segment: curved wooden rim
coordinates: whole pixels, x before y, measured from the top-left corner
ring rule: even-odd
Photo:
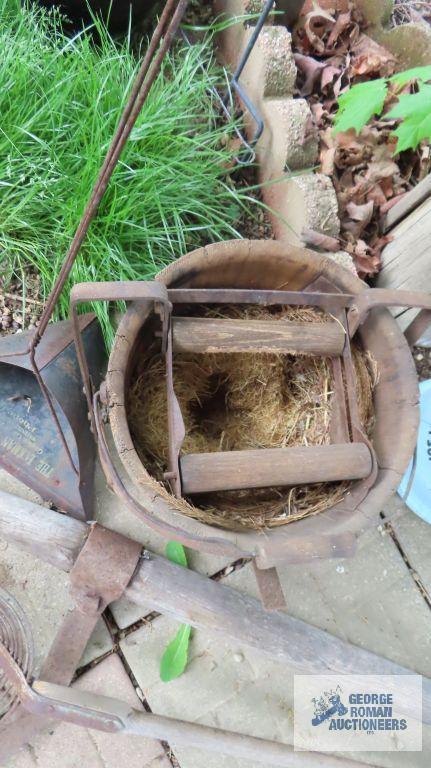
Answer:
[[[140,330],[148,314],[137,302],[130,306],[121,320],[111,353],[106,380],[112,433],[116,448],[123,465],[134,484],[137,498],[149,512],[203,537],[226,539],[238,546],[243,553],[256,555],[264,567],[285,559],[295,562],[322,557],[345,556],[352,553],[357,535],[373,521],[385,502],[396,489],[414,450],[418,423],[418,389],[416,373],[409,347],[395,320],[387,310],[375,310],[363,327],[361,334],[364,345],[379,363],[380,379],[375,392],[376,426],[372,440],[380,463],[377,481],[364,500],[358,503],[357,483],[342,502],[314,517],[309,517],[263,533],[254,531],[233,532],[207,525],[181,514],[163,498],[154,496],[154,492],[147,484],[150,478],[133,445],[127,421],[125,394],[134,350]],[[366,285],[352,274],[329,258],[279,241],[248,241],[234,240],[201,248],[183,256],[160,273],[157,278],[167,285],[178,287],[192,284],[196,287],[205,287],[205,271],[212,267],[220,268],[221,288],[229,284],[229,275],[254,259],[266,259],[269,265],[278,259],[289,260],[293,275],[289,289],[300,289],[318,275],[324,275],[342,290],[352,293],[360,293]],[[270,285],[257,287],[279,288],[287,286],[274,285],[269,276]]]

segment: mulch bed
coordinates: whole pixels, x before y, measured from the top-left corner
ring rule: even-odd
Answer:
[[[24,284],[15,277],[10,280],[5,277],[0,277],[0,335],[19,333],[25,330],[30,330],[36,327],[43,308],[43,303],[40,298],[39,287],[39,281],[36,275],[28,274],[25,278]]]
[[[419,380],[422,381],[431,379],[431,349],[416,347],[413,351],[416,368],[418,375]]]

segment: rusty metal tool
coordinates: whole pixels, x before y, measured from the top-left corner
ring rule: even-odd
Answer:
[[[122,596],[138,565],[142,549],[142,545],[114,532],[107,532],[100,526],[88,527],[84,525],[85,533],[81,547],[70,573],[70,588],[74,606],[65,616],[40,673],[42,677],[54,684],[69,684],[72,679],[90,637],[102,613],[110,602]],[[0,760],[5,759],[30,740],[50,722],[43,715],[49,716],[49,711],[30,711],[23,706],[21,697],[13,685],[11,692],[7,677],[5,682],[0,673],[0,690],[5,689],[11,706],[0,720]],[[12,634],[4,627],[13,620],[16,611],[12,614],[3,600],[3,613],[0,608],[0,644],[7,648],[17,665],[25,655],[24,650],[30,646],[28,639],[21,630],[24,622],[20,621],[18,629]],[[23,666],[23,679],[30,678],[32,671],[30,662]],[[2,623],[2,615],[7,617],[8,621]],[[21,650],[17,655],[16,646]],[[32,657],[31,649],[27,654]]]
[[[319,768],[357,768],[361,765],[356,761],[346,760],[316,752],[302,754],[294,752],[291,746],[238,733],[140,711],[117,699],[75,690],[69,687],[56,685],[37,680],[30,686],[25,675],[4,644],[0,643],[0,668],[9,686],[16,691],[24,710],[35,715],[109,733],[127,736],[140,736],[167,741],[172,744],[198,748],[233,757],[261,762],[266,765],[288,768]]]
[[[36,362],[61,426],[73,464],[73,468],[63,445],[59,442],[57,429],[33,371],[29,353],[11,358],[9,353],[28,347],[29,332],[0,339],[0,465],[36,491],[46,500],[80,519],[92,518],[94,461],[96,450],[91,434],[73,337],[71,322],[65,321],[49,324],[36,351]],[[79,322],[93,381],[101,382],[105,367],[105,356],[103,340],[99,325],[92,314],[80,316]]]

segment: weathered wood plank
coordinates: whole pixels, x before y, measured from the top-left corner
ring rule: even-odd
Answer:
[[[256,649],[268,657],[283,664],[298,673],[311,674],[407,674],[406,669],[377,655],[339,639],[324,631],[282,612],[266,612],[258,601],[233,589],[176,565],[161,557],[148,553],[148,557],[134,577],[126,591],[127,597],[134,601],[145,600],[146,606],[208,632],[213,632],[225,639],[230,638],[247,647]],[[423,677],[423,721],[429,723],[431,716],[431,680]]]
[[[361,443],[335,445],[266,449],[256,450],[193,454],[184,455],[180,461],[183,493],[189,494],[242,489],[303,484],[365,478],[370,474],[372,466],[371,454],[367,446]]]
[[[428,198],[431,194],[431,175],[429,175],[415,186],[415,187],[402,197],[400,201],[389,210],[384,219],[383,226],[383,230],[385,233],[389,231],[412,212]]]
[[[11,543],[31,552],[35,556],[61,570],[69,573],[82,547],[90,528],[84,523],[52,511],[37,504],[8,493],[0,491],[0,537]]]
[[[319,323],[298,323],[280,320],[256,320],[197,318],[178,317],[173,319],[173,352],[218,353],[260,352],[275,353],[299,353],[311,355],[339,356],[342,352],[345,341],[345,334],[341,325],[335,322]]]
[[[377,281],[377,287],[386,288],[421,290],[431,290],[431,197],[428,197],[419,207],[414,210],[396,226],[392,229],[390,234],[394,239],[384,249],[382,255],[382,268]],[[415,309],[403,310],[397,309],[392,312],[397,318],[403,331],[411,323],[417,314]],[[418,343],[423,346],[431,346],[431,328],[429,327],[420,338]]]
[[[125,591],[125,597],[134,602],[208,631],[216,633],[257,650],[299,672],[314,674],[333,672],[340,674],[412,674],[409,670],[370,652],[352,645],[306,623],[280,612],[267,612],[258,601],[220,583],[175,564],[162,557],[146,552],[135,574]],[[69,572],[89,529],[86,524],[6,494],[0,494],[0,536],[59,568]],[[423,722],[431,722],[431,680],[423,677]],[[7,510],[13,506],[12,499],[16,499],[16,507],[10,523]],[[69,553],[68,557],[57,558],[56,547]],[[49,531],[49,542],[44,541],[45,531]]]

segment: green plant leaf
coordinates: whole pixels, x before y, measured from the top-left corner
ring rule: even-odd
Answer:
[[[187,665],[188,657],[188,652],[191,629],[190,625],[181,625],[174,639],[169,644],[165,650],[160,663],[160,677],[163,682],[168,682],[180,676],[184,671]]]
[[[170,561],[187,568],[188,564],[186,554],[183,546],[181,543],[174,541],[169,541],[166,547],[166,555]]]
[[[402,121],[393,134],[398,138],[396,150],[396,154],[410,148],[415,149],[422,140],[427,139],[431,139],[431,85],[422,84],[418,92],[414,94],[406,94],[399,97],[399,101],[385,116],[385,118],[392,119],[401,119]]]
[[[160,677],[163,682],[168,682],[180,676],[184,671],[187,665],[191,626],[182,624],[175,637],[166,648],[161,659],[160,666]],[[187,568],[188,564],[184,547],[181,543],[174,541],[169,541],[166,546],[166,555],[168,559],[177,564]]]
[[[339,111],[335,117],[334,126],[334,133],[343,132],[353,128],[358,134],[372,116],[381,114],[387,93],[387,83],[383,78],[371,81],[357,84],[352,87],[345,93],[340,96],[338,100]]]
[[[416,67],[397,73],[389,78],[389,82],[393,82],[401,87],[414,80],[425,82],[431,80],[431,65],[428,66]]]

